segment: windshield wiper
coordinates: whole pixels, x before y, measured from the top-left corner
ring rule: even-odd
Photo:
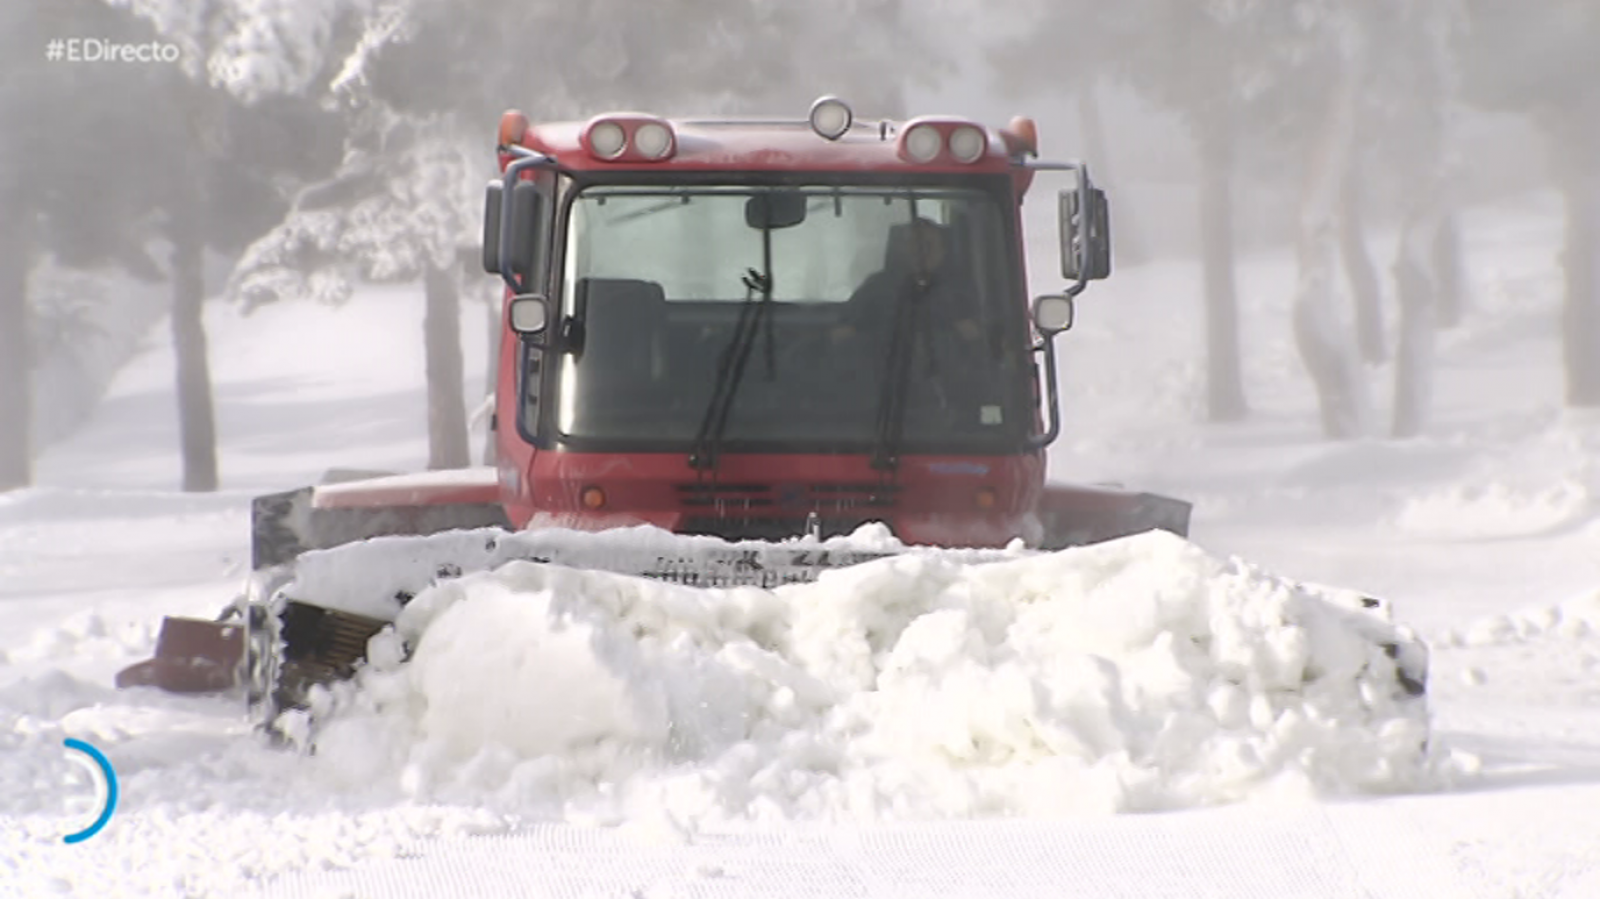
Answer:
[[[763,271],[748,269],[742,279],[747,290],[733,336],[721,355],[712,394],[695,439],[689,461],[690,466],[701,472],[716,469],[720,444],[727,425],[727,421],[761,323],[767,321],[767,358],[770,378],[773,373],[773,339],[770,318],[773,291],[771,237],[771,228],[763,228]]]
[[[916,231],[922,221],[918,212],[916,196],[909,198],[909,238],[913,270],[905,276],[896,294],[886,378],[881,390],[876,426],[876,438],[870,466],[889,475],[898,469],[898,449],[903,433],[906,400],[915,354],[914,337],[925,337],[925,298],[932,288],[934,275],[929,270],[923,244]]]
[[[874,469],[881,471],[894,471],[898,464],[898,446],[903,433],[905,406],[915,354],[912,339],[920,324],[915,313],[921,311],[924,297],[932,285],[908,274],[896,295],[886,377],[881,391],[876,426],[876,438],[871,464]]]

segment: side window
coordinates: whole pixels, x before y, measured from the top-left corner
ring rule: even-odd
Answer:
[[[534,246],[533,283],[536,289],[548,290],[550,282],[550,262],[553,248],[551,238],[552,224],[556,210],[557,200],[555,188],[555,174],[548,172],[539,172],[534,179],[539,189],[539,203],[530,238]]]
[[[560,201],[560,187],[553,173],[541,172],[536,177],[541,199],[531,236],[535,247],[533,284],[535,290],[542,290],[553,299],[558,298],[559,280],[551,278],[554,247],[552,237],[553,225]],[[522,340],[517,353],[516,386],[520,400],[518,412],[520,428],[527,434],[538,435],[538,421],[543,379],[542,372],[544,349]]]

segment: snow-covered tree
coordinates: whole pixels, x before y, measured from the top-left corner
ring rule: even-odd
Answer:
[[[1318,393],[1324,434],[1335,439],[1369,434],[1372,404],[1362,364],[1388,361],[1388,349],[1382,324],[1380,283],[1366,247],[1363,195],[1384,191],[1402,227],[1392,271],[1401,312],[1395,359],[1391,434],[1402,437],[1420,434],[1426,423],[1432,391],[1433,349],[1439,322],[1456,320],[1465,303],[1450,190],[1450,111],[1455,89],[1447,39],[1457,20],[1455,0],[1304,0],[1294,5],[1297,40],[1285,45],[1294,57],[1277,67],[1282,84],[1275,92],[1317,115],[1315,122],[1299,121],[1303,176],[1297,235],[1302,276],[1294,314],[1296,340]],[[1340,256],[1353,303],[1347,314],[1333,275]]]
[[[1338,305],[1337,262],[1341,249],[1339,215],[1353,156],[1369,51],[1365,36],[1351,19],[1334,12],[1324,22],[1332,78],[1316,105],[1321,119],[1306,138],[1307,154],[1296,227],[1296,241],[1299,276],[1292,318],[1296,342],[1318,394],[1323,433],[1332,439],[1362,436],[1370,424],[1370,401],[1352,332],[1343,327]]]
[[[1553,0],[1533,6],[1498,3],[1491,0],[1465,0],[1470,25],[1458,36],[1458,52],[1468,97],[1483,106],[1529,116],[1547,137],[1553,171],[1566,207],[1566,245],[1561,256],[1565,274],[1565,296],[1562,328],[1567,404],[1573,407],[1600,408],[1600,163],[1600,91],[1594,87],[1595,46],[1600,45],[1600,8],[1590,0]]]
[[[648,108],[662,113],[739,111],[818,82],[820,70],[845,93],[853,86],[895,102],[881,85],[919,67],[915,33],[903,31],[900,0],[829,0],[803,7],[732,0],[640,4],[619,0],[572,4],[533,0],[493,0],[465,6],[440,0],[206,0],[105,0],[134,9],[194,51],[193,75],[221,85],[244,102],[282,94],[313,97],[340,110],[346,120],[346,160],[337,175],[301,196],[288,219],[249,253],[234,282],[239,291],[256,301],[293,294],[336,299],[348,293],[350,277],[422,279],[428,296],[426,338],[430,390],[430,466],[450,467],[467,464],[458,325],[461,259],[475,252],[483,181],[492,171],[491,137],[500,110],[518,105],[538,119],[575,117],[610,108]]]
[[[48,349],[52,330],[92,328],[97,316],[84,295],[42,294],[29,283],[40,257],[49,255],[59,269],[115,266],[130,276],[147,280],[161,277],[160,267],[146,254],[149,224],[160,203],[150,181],[164,158],[166,134],[143,110],[160,94],[159,73],[150,67],[118,72],[121,67],[47,58],[50,41],[85,35],[135,42],[148,36],[132,29],[94,0],[66,0],[48,5],[13,4],[0,6],[0,45],[16,69],[0,86],[0,235],[0,459],[0,490],[26,485],[32,480],[34,369]]]
[[[483,164],[443,119],[404,119],[385,106],[368,107],[349,137],[369,144],[349,147],[343,166],[329,179],[302,191],[287,219],[251,247],[238,266],[230,290],[249,306],[284,298],[314,299],[338,304],[349,297],[354,279],[375,282],[423,282],[430,468],[454,468],[469,464],[460,334],[461,278],[480,237],[481,217],[474,204],[485,174]]]
[[[1460,95],[1449,36],[1462,24],[1456,0],[1415,0],[1401,5],[1381,0],[1365,0],[1357,6],[1362,28],[1372,46],[1372,90],[1365,91],[1364,130],[1375,134],[1369,159],[1389,172],[1398,202],[1401,229],[1392,270],[1400,314],[1395,360],[1390,434],[1395,437],[1415,437],[1425,430],[1432,404],[1435,346],[1439,328],[1459,322],[1467,304],[1452,186],[1458,168],[1453,150],[1454,109]]]
[[[1018,17],[1029,24],[1020,37],[1005,42],[991,60],[1012,83],[1039,78],[1079,93],[1090,135],[1094,133],[1093,89],[1097,79],[1111,78],[1178,116],[1193,139],[1201,164],[1199,223],[1206,319],[1206,414],[1212,422],[1239,421],[1250,413],[1244,386],[1235,263],[1234,181],[1245,108],[1260,92],[1263,81],[1258,65],[1263,54],[1256,28],[1246,27],[1263,6],[1256,0],[1135,0],[1114,4],[1037,0]],[[1108,151],[1091,147],[1091,157]]]
[[[1396,431],[1413,434],[1423,421],[1434,319],[1459,316],[1461,283],[1458,238],[1440,171],[1447,139],[1450,82],[1443,40],[1456,0],[1131,0],[1120,4],[1041,3],[1024,38],[1006,44],[997,64],[1068,86],[1096,76],[1115,78],[1177,115],[1193,137],[1201,164],[1199,203],[1207,337],[1207,411],[1214,422],[1246,415],[1233,254],[1235,181],[1247,174],[1251,187],[1295,186],[1292,232],[1301,268],[1292,318],[1296,341],[1318,394],[1325,434],[1338,438],[1367,432],[1372,404],[1364,365],[1388,361],[1380,277],[1366,243],[1367,199],[1399,197],[1407,227],[1395,273],[1403,289],[1401,356],[1396,368]]]

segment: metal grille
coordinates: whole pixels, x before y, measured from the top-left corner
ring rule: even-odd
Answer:
[[[763,516],[732,515],[728,516],[689,516],[681,521],[678,529],[685,534],[718,536],[730,540],[754,540],[779,541],[804,535],[807,531],[807,520],[805,516]],[[850,534],[862,525],[878,519],[866,516],[839,517],[819,517],[822,538]]]
[[[693,482],[676,485],[680,503],[689,508],[718,508],[724,510],[755,510],[780,509],[803,518],[804,513],[815,510],[820,513],[867,508],[888,508],[894,506],[900,485],[881,483],[810,483],[798,484]]]
[[[275,700],[279,708],[303,707],[311,687],[350,677],[358,663],[365,658],[368,641],[388,624],[384,621],[315,606],[291,600],[286,605],[281,616],[284,653]]]
[[[747,552],[724,555],[677,558],[658,558],[655,564],[639,572],[640,576],[689,586],[712,587],[756,586],[766,588],[815,581],[823,571],[855,565],[886,557],[892,553],[857,551],[801,550],[768,551],[760,556]]]

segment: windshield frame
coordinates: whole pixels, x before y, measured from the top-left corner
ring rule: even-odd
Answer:
[[[688,171],[634,170],[597,173],[562,170],[558,179],[547,283],[555,322],[572,313],[576,297],[569,296],[566,273],[574,205],[591,187],[696,188],[835,187],[877,189],[901,188],[976,193],[992,204],[1000,233],[998,240],[1007,256],[996,265],[993,280],[997,309],[1009,319],[1003,338],[1008,348],[1022,359],[1014,387],[1018,395],[1032,398],[1036,387],[1031,363],[1035,340],[1027,314],[1026,287],[1015,186],[1008,174],[976,174],[834,171]],[[558,445],[569,451],[690,453],[693,439],[581,434],[562,431],[560,411],[567,389],[564,379],[565,364],[544,365],[536,422],[518,422],[526,438],[537,432],[540,446]],[[901,455],[977,454],[1008,455],[1035,451],[1029,442],[1039,429],[1035,398],[1024,421],[993,434],[948,434],[937,437],[908,433],[900,445]],[[815,453],[871,455],[877,436],[868,429],[847,439],[773,439],[728,434],[720,443],[721,454]],[[558,333],[544,350],[558,359],[566,356]]]

